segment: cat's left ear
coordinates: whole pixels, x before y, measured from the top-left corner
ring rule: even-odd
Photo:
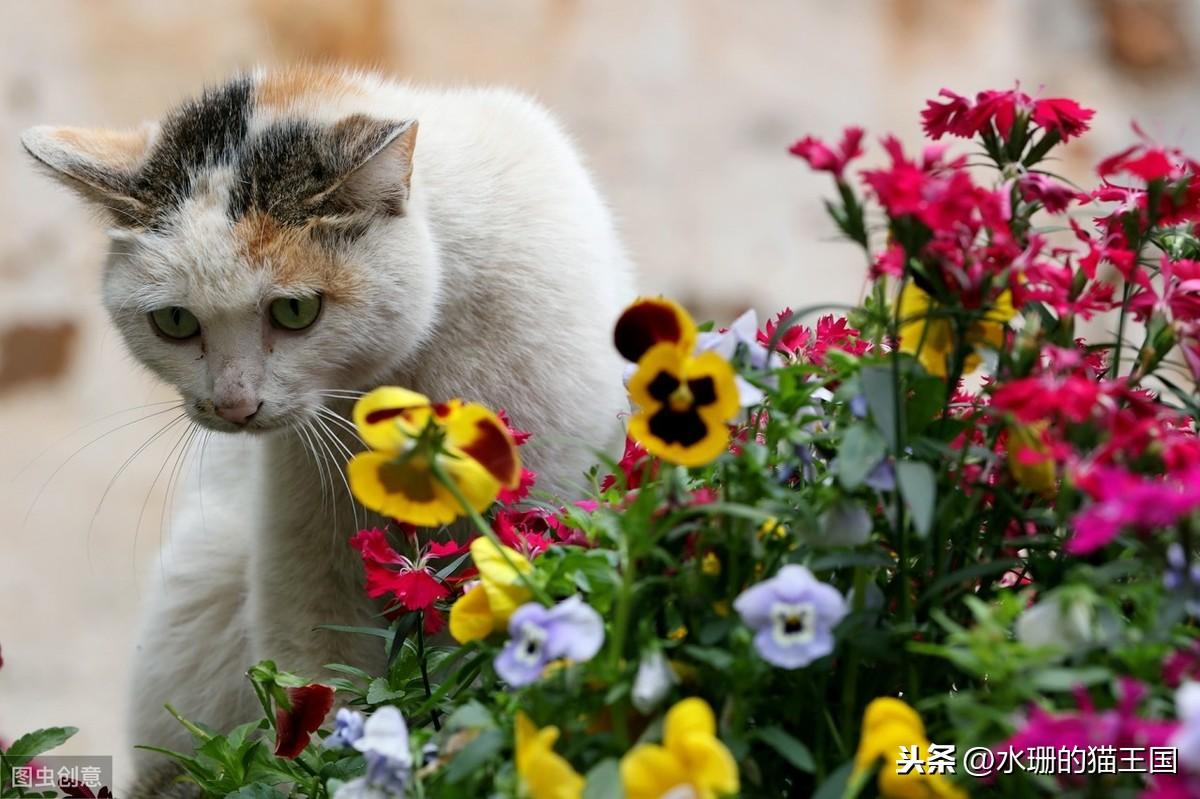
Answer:
[[[331,217],[370,215],[403,216],[410,196],[414,153],[418,126],[416,120],[384,120],[355,114],[331,126],[329,144],[329,166],[336,177],[332,185],[322,190],[309,201],[325,215]]]
[[[31,128],[22,133],[21,140],[28,153],[55,178],[109,214],[116,225],[127,228],[138,228],[147,216],[147,207],[133,192],[133,178],[145,158],[156,131],[154,124],[148,124],[139,129],[130,131],[44,126]]]

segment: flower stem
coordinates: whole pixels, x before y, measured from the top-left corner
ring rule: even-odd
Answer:
[[[453,482],[436,461],[431,461],[430,468],[434,476],[449,491],[466,515],[482,535],[496,545],[497,550],[522,583],[542,604],[549,605],[554,604],[544,589],[533,581],[528,574],[519,570],[501,541],[479,512],[469,503],[459,487]]]
[[[417,652],[424,692],[427,701],[431,699],[432,693],[427,664],[424,635],[424,611],[419,611],[419,616],[417,624]],[[441,728],[440,719],[440,712],[434,706],[431,710],[431,717],[434,730],[440,732]]]

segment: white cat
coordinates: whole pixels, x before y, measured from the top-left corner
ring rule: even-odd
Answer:
[[[318,440],[319,421],[352,443],[327,410],[347,415],[350,394],[382,384],[402,384],[438,400],[458,396],[508,410],[516,426],[537,433],[523,454],[545,488],[564,489],[576,482],[597,448],[616,444],[625,397],[610,330],[631,292],[631,271],[608,212],[571,144],[548,114],[531,100],[502,89],[428,91],[360,73],[304,68],[239,76],[134,133],[38,126],[22,136],[26,149],[56,176],[107,212],[113,241],[103,279],[105,304],[133,355],[180,392],[190,419],[212,430],[253,437],[255,446],[215,447],[206,451],[202,511],[195,483],[173,528],[169,564],[142,637],[133,683],[132,740],[183,750],[189,738],[162,705],[218,728],[228,728],[260,713],[242,675],[262,657],[314,679],[330,661],[380,667],[379,641],[314,629],[320,624],[377,624],[379,607],[365,598],[359,557],[345,544],[356,527],[340,473],[326,472],[328,462],[345,462],[337,443]],[[138,755],[144,795],[165,795],[144,780],[156,756]]]

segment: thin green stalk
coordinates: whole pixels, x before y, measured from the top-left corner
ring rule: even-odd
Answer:
[[[427,702],[433,696],[428,672],[424,636],[424,611],[420,611],[417,626],[417,652],[424,692]],[[434,706],[431,710],[432,723],[435,731],[441,732],[440,718],[440,712]]]
[[[1131,292],[1131,284],[1127,281],[1123,281],[1122,300],[1118,323],[1116,347],[1114,349],[1112,367],[1110,375],[1114,380],[1119,376],[1119,372],[1121,359],[1121,351],[1123,346],[1127,315],[1128,302]]]
[[[635,565],[630,555],[625,535],[620,535],[618,542],[618,549],[622,572],[622,580],[617,599],[617,604],[609,655],[611,670],[616,674],[619,670],[624,651],[632,609],[636,576]],[[623,698],[612,707],[613,726],[618,746],[623,750],[629,747],[629,737],[626,713],[628,700]]]
[[[543,604],[550,605],[553,601],[542,587],[536,584],[527,573],[520,571],[502,543],[480,513],[473,508],[460,489],[435,460],[430,460],[430,469],[435,477],[451,494],[480,533],[494,544],[506,563],[517,575],[522,584]]]

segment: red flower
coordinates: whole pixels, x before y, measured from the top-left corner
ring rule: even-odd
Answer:
[[[627,437],[625,443],[623,454],[617,465],[624,478],[623,486],[625,490],[630,491],[640,487],[643,477],[643,472],[648,470],[649,477],[656,476],[658,469],[658,463],[651,458],[643,446],[632,438]],[[606,491],[617,483],[616,474],[608,474],[602,480],[600,485],[601,491]]]
[[[399,554],[389,543],[385,532],[377,529],[360,530],[349,542],[362,556],[366,575],[366,588],[368,596],[375,598],[390,594],[408,611],[430,610],[437,601],[449,596],[450,590],[431,573],[427,562],[429,558],[443,556],[432,551],[435,544],[429,544],[425,554],[415,563],[408,558]],[[436,545],[441,553],[445,551],[444,545]]]
[[[1095,381],[1081,376],[1069,375],[1062,378],[1047,374],[1010,381],[996,388],[992,395],[991,406],[994,410],[1011,413],[1019,421],[1026,424],[1040,420],[1059,419],[1077,423],[1089,418],[1101,395],[1100,387]]]
[[[841,142],[835,150],[821,141],[810,136],[799,140],[790,147],[789,152],[807,161],[814,170],[830,172],[840,180],[848,163],[863,154],[861,143],[864,133],[861,127],[849,127],[844,130]]]
[[[800,325],[794,324],[781,334],[776,344],[776,350],[789,355],[794,355],[807,344],[811,333],[809,329]],[[759,331],[757,335],[758,342],[764,346],[770,346],[771,341],[775,338],[779,324],[793,313],[789,306],[780,311],[773,319],[767,321],[763,331]]]
[[[1086,199],[1087,196],[1064,184],[1054,181],[1041,173],[1024,173],[1017,182],[1023,198],[1028,202],[1040,202],[1047,212],[1054,214],[1064,212],[1076,199]]]
[[[537,478],[537,473],[525,467],[522,467],[518,485],[514,488],[503,487],[498,495],[497,501],[503,505],[509,505],[525,499],[528,495]],[[506,427],[518,447],[522,446],[532,437],[532,433],[516,429],[504,409],[497,410],[497,416]]]
[[[289,760],[296,758],[310,742],[312,734],[318,730],[332,706],[334,697],[333,689],[320,683],[286,689],[290,708],[279,706],[276,711],[276,736],[275,755]]]
[[[1064,142],[1086,131],[1094,114],[1093,110],[1082,107],[1074,100],[1063,98],[1032,99],[1029,95],[1014,88],[1010,90],[989,90],[978,93],[974,102],[947,89],[942,89],[938,96],[948,98],[945,103],[930,99],[921,114],[925,131],[934,140],[946,134],[967,138],[973,137],[993,125],[997,133],[1006,140],[1010,137],[1019,115],[1024,114],[1043,130],[1056,132]]]

